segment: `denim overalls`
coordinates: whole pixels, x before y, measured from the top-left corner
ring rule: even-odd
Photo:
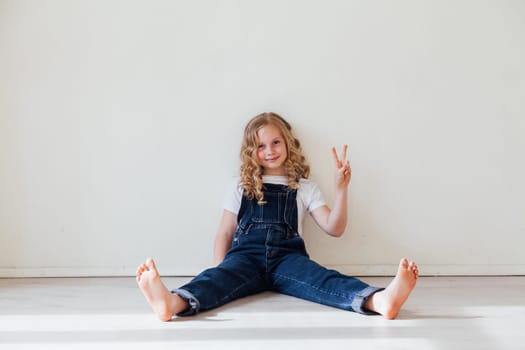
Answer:
[[[188,302],[189,308],[178,316],[192,315],[200,311],[212,309],[239,298],[268,290],[347,310],[369,314],[373,313],[361,307],[368,297],[383,288],[373,287],[353,277],[343,275],[336,271],[327,269],[309,259],[303,240],[297,232],[297,204],[296,200],[297,190],[292,190],[284,185],[265,183],[263,188],[265,204],[259,206],[256,199],[251,200],[243,196],[237,219],[238,227],[235,231],[231,249],[227,253],[222,263],[216,267],[204,271],[187,284],[171,292],[178,295]]]

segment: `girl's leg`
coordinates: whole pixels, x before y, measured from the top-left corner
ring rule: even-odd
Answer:
[[[263,271],[260,270],[260,265],[255,257],[245,254],[228,254],[222,263],[216,267],[208,269],[204,271],[187,284],[171,292],[178,295],[188,302],[189,307],[177,315],[184,316],[193,315],[200,311],[205,311],[218,307],[234,300],[261,292],[267,289],[266,279]]]
[[[368,296],[382,289],[370,286],[364,282],[352,277],[346,276],[334,270],[330,270],[322,266],[311,260],[307,256],[300,254],[290,254],[284,256],[273,272],[273,287],[275,291],[322,304],[360,313],[374,313],[363,308],[363,305]]]
[[[280,263],[273,272],[273,286],[276,291],[322,304],[366,314],[380,313],[387,318],[394,318],[411,291],[414,287],[417,276],[417,268],[414,264],[405,268],[402,260],[398,274],[384,292],[382,288],[373,287],[356,278],[344,275],[336,271],[327,269],[311,260],[306,256],[299,254],[292,254],[284,257]],[[370,297],[377,293],[380,298],[373,298],[375,303],[369,302]]]
[[[161,280],[160,275],[153,260],[149,259],[137,269],[137,281],[140,288],[159,319],[166,321],[171,320],[174,315],[186,316],[217,307],[239,298],[257,293],[267,289],[264,275],[259,269],[256,259],[248,255],[238,254],[229,254],[219,266],[204,271],[187,284],[170,292]]]

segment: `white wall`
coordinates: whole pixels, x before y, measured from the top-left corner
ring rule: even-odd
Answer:
[[[308,220],[306,238],[312,256],[320,262],[354,274],[391,274],[401,255],[417,260],[423,274],[525,274],[525,183],[525,118],[525,3],[521,1],[189,1],[0,1],[0,276],[133,275],[136,265],[149,256],[155,256],[163,274],[194,274],[211,263],[213,239],[225,189],[238,170],[238,153],[243,126],[250,117],[263,111],[275,111],[287,117],[297,130],[313,169],[312,177],[319,183],[329,201],[332,196],[332,163],[330,147],[348,142],[353,173],[349,204],[350,225],[343,239],[327,238]]]

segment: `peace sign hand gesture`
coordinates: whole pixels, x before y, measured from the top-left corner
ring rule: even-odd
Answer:
[[[340,188],[342,189],[348,186],[350,182],[351,176],[351,170],[349,160],[346,159],[347,155],[348,145],[344,144],[341,158],[339,158],[335,147],[332,148],[332,152],[334,157],[336,168],[335,174],[335,178],[336,188]]]

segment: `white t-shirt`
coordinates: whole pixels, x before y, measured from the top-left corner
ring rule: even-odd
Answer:
[[[300,186],[297,192],[298,225],[298,233],[302,235],[302,224],[306,211],[310,212],[326,204],[323,198],[321,191],[316,183],[308,179],[301,179],[299,183]],[[232,183],[230,190],[228,191],[223,204],[223,208],[235,214],[238,214],[241,205],[243,190],[239,185],[240,183],[240,178],[236,178]],[[263,182],[266,183],[288,185],[288,180],[286,176],[277,176],[263,175]]]

